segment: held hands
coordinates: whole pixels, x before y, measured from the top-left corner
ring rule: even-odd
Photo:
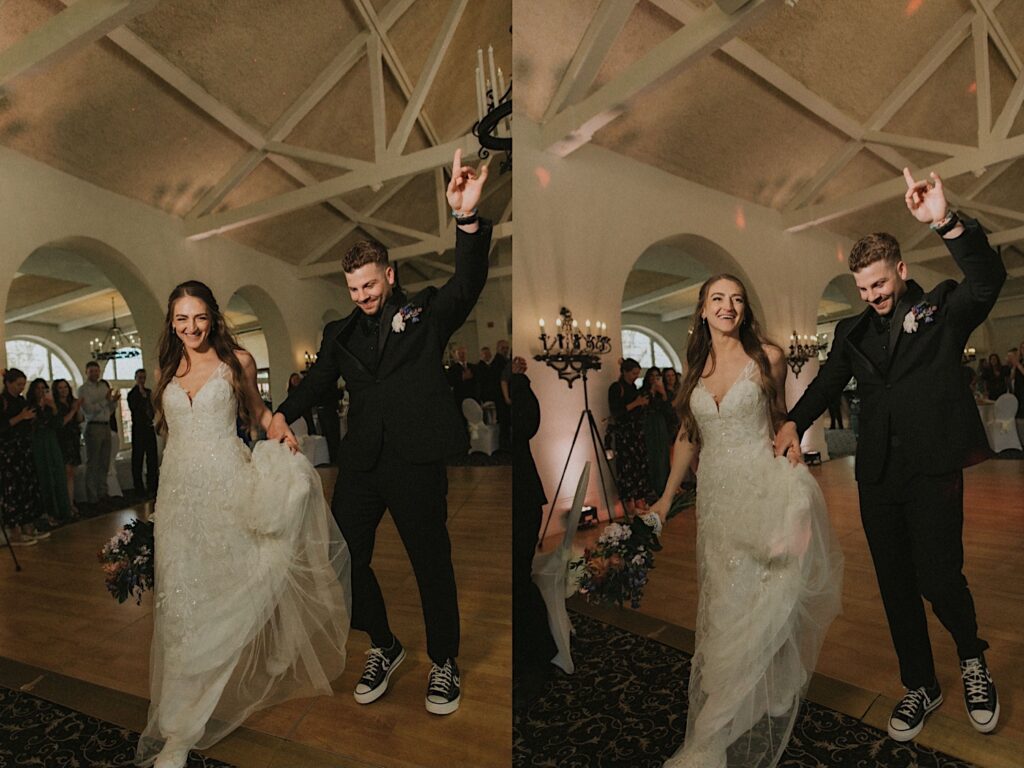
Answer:
[[[282,413],[275,413],[267,430],[267,439],[285,443],[294,454],[299,450],[297,440],[288,425]]]
[[[451,180],[448,185],[446,194],[449,205],[454,212],[467,215],[477,208],[480,201],[483,187],[488,175],[488,164],[482,163],[476,171],[469,166],[462,165],[462,149],[457,149],[454,155]]]
[[[933,171],[930,175],[932,181],[926,180],[915,181],[909,169],[904,167],[903,173],[908,189],[905,195],[905,200],[908,208],[917,220],[927,224],[935,224],[943,220],[946,216],[948,206],[945,195],[942,180]]]
[[[791,421],[786,421],[779,429],[776,434],[774,442],[774,451],[776,456],[786,456],[792,465],[795,466],[803,462],[802,450],[797,432],[795,423]]]

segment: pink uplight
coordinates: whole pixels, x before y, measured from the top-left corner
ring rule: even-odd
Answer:
[[[843,263],[845,259],[844,253],[842,247],[843,246],[837,246],[836,255],[837,260],[839,263]]]
[[[924,0],[909,0],[905,8],[905,16],[909,18],[917,12],[922,7]]]
[[[534,172],[542,189],[547,187],[549,185],[551,177],[550,172],[545,168],[541,166],[536,167]]]
[[[744,210],[742,206],[738,206],[736,209],[734,221],[735,221],[735,226],[740,230],[746,230],[746,222]]]
[[[977,90],[977,82],[973,81],[967,88],[967,93],[972,95],[976,94]]]

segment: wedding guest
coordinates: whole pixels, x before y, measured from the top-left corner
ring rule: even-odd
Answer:
[[[44,379],[36,378],[29,387],[26,402],[37,414],[31,425],[31,453],[40,486],[43,518],[49,527],[56,527],[72,520],[70,500],[68,496],[66,476],[58,435],[62,424],[50,388]]]
[[[82,401],[74,396],[69,382],[64,379],[55,379],[52,388],[60,424],[58,431],[58,440],[65,469],[66,483],[72,518],[77,519],[80,512],[75,504],[74,486],[77,467],[81,465],[81,431],[80,424],[83,419],[81,412]]]
[[[154,424],[155,411],[152,400],[152,390],[145,386],[147,377],[145,369],[141,368],[135,372],[135,384],[129,392],[127,399],[132,418],[132,465],[133,485],[136,496],[140,498],[155,497],[157,492],[159,479],[159,469],[156,434]],[[146,467],[146,481],[143,485],[143,466],[144,462]]]
[[[648,470],[648,484],[653,489],[664,488],[670,472],[670,444],[674,436],[670,431],[675,411],[665,389],[661,371],[653,365],[645,373],[640,393],[650,401],[644,412],[643,431]]]
[[[478,399],[477,382],[472,368],[467,361],[465,346],[459,346],[454,349],[453,357],[450,361],[447,373],[448,382],[452,390],[453,396],[458,412],[462,415],[462,402],[466,399]]]
[[[508,450],[511,446],[511,421],[510,398],[507,389],[508,378],[511,374],[510,365],[511,357],[510,346],[508,340],[499,340],[496,345],[496,351],[492,367],[497,379],[499,396],[495,402],[499,427],[499,441],[501,449]]]
[[[85,418],[86,474],[86,496],[89,504],[95,504],[108,499],[107,482],[111,456],[112,437],[109,422],[121,393],[112,391],[108,384],[100,380],[100,367],[98,362],[90,361],[86,366],[87,380],[80,386],[78,396],[83,402],[81,408]]]
[[[1017,348],[1009,351],[1007,357],[1007,367],[1009,371],[1008,380],[1008,389],[1017,399],[1016,423],[1018,434],[1024,444],[1024,342]]]
[[[643,428],[646,408],[649,404],[649,398],[636,389],[635,383],[642,369],[636,359],[628,358],[620,362],[620,378],[609,387],[608,400],[610,413],[615,422],[611,428],[614,436],[614,448],[616,456],[616,479],[619,495],[627,515],[633,515],[638,507],[646,507],[646,499],[653,494],[648,477],[647,459]]]
[[[662,369],[662,376],[667,400],[669,404],[673,404],[678,394],[680,383],[680,378],[678,372],[671,366]],[[671,410],[671,418],[669,424],[670,448],[670,453],[674,446],[675,440],[677,434],[681,423],[679,415],[674,406]]]
[[[1008,380],[1008,371],[1003,365],[997,352],[989,355],[982,377],[985,393],[989,400],[996,400],[998,397],[1007,392]]]
[[[828,405],[828,410],[830,418],[830,423],[829,430],[844,429],[842,411],[842,398],[843,394],[841,391],[831,399]]]
[[[0,514],[11,544],[15,546],[28,546],[36,544],[37,540],[48,537],[50,533],[37,531],[32,522],[42,513],[42,502],[39,480],[33,462],[31,451],[32,422],[37,415],[22,395],[26,386],[26,376],[20,369],[12,368],[3,373],[3,390],[0,394],[0,482],[2,489],[0,496]]]

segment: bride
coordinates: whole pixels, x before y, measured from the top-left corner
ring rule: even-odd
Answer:
[[[718,275],[702,284],[687,349],[687,370],[676,401],[682,422],[665,491],[651,510],[664,520],[685,472],[699,454],[696,546],[699,586],[696,640],[689,685],[689,708],[684,745],[667,763],[665,768],[763,768],[776,765],[786,745],[827,628],[840,609],[842,556],[816,482],[797,458],[775,458],[771,439],[784,411],[785,362],[780,348],[766,341],[748,304],[745,286],[734,276]]]
[[[158,381],[154,397],[158,427],[168,433],[156,506],[155,609],[150,665],[150,706],[148,722],[137,747],[136,765],[175,768],[186,764],[189,748],[206,748],[239,726],[253,711],[296,697],[331,694],[330,682],[342,672],[349,624],[349,556],[345,542],[327,511],[319,476],[294,445],[260,441],[251,455],[239,437],[236,424],[267,427],[272,417],[257,391],[255,361],[234,339],[208,286],[191,280],[176,287],[171,294],[159,351]]]

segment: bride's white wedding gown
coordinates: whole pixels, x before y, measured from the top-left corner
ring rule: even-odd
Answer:
[[[319,477],[306,458],[275,442],[259,442],[252,454],[236,434],[236,406],[227,366],[221,364],[192,400],[176,381],[167,386],[162,400],[169,429],[156,505],[155,540],[156,544],[154,630],[151,654],[149,719],[138,745],[137,765],[150,765],[167,740],[169,750],[209,746],[242,723],[253,711],[292,698],[331,693],[330,682],[342,672],[349,625],[349,553],[338,528],[328,512]]]
[[[785,748],[827,628],[840,609],[842,554],[828,520],[822,492],[804,465],[792,467],[784,457],[774,457],[767,399],[759,384],[757,369],[752,360],[718,405],[702,382],[694,389],[690,402],[702,439],[697,479],[697,557],[699,592],[695,653],[692,661],[687,728],[683,746],[666,764],[666,768],[764,768],[775,765]]]

